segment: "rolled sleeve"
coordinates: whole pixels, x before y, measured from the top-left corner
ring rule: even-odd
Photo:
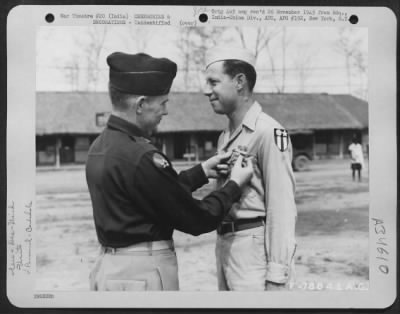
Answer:
[[[191,168],[180,172],[178,176],[180,182],[189,188],[190,191],[193,192],[204,185],[208,183],[209,181],[206,175],[205,174],[201,164],[199,164]]]

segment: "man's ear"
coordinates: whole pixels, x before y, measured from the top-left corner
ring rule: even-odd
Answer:
[[[237,74],[235,78],[236,78],[237,85],[236,86],[239,91],[243,89],[245,85],[246,83],[247,85],[247,80],[246,76],[242,73],[238,73],[240,74]]]
[[[145,101],[145,96],[140,96],[136,98],[136,104],[135,102],[136,110],[136,114],[141,114],[143,112],[143,108]]]

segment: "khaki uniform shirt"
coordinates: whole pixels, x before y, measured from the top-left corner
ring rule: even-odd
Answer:
[[[260,104],[255,102],[250,108],[244,118],[242,123],[231,135],[228,129],[220,135],[218,146],[218,152],[229,151],[240,146],[247,148],[247,153],[255,157],[254,175],[245,189],[239,202],[234,203],[225,221],[232,221],[247,218],[254,218],[260,216],[266,216],[266,223],[265,246],[267,257],[267,271],[266,280],[278,283],[284,283],[288,280],[296,245],[295,240],[295,224],[297,213],[295,202],[295,180],[291,165],[292,149],[288,134],[278,122],[262,111]],[[221,180],[217,181],[218,188],[225,183]]]

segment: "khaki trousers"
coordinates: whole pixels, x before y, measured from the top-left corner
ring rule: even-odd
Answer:
[[[222,235],[218,235],[216,245],[217,276],[218,280],[218,288],[223,291],[232,290],[260,291],[265,290],[265,281],[267,269],[266,254],[264,247],[265,230],[263,226],[259,227]]]
[[[102,247],[100,254],[90,275],[90,289],[96,291],[142,291],[179,290],[178,273],[178,268],[175,250],[171,248],[156,250],[150,250],[126,252],[109,252]]]

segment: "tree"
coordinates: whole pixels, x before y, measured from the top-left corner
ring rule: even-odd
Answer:
[[[103,48],[107,33],[107,27],[96,27],[94,28],[89,28],[88,35],[88,43],[84,47],[84,51],[86,55],[87,63],[87,85],[89,91],[91,89],[96,90],[100,72],[99,69],[99,60],[101,52]]]
[[[293,59],[293,63],[296,73],[297,78],[299,83],[299,92],[304,93],[306,90],[306,83],[311,75],[312,71],[313,56],[317,53],[310,51],[308,43],[299,43],[296,47],[296,53]]]
[[[365,61],[365,55],[361,48],[362,40],[356,37],[356,33],[354,29],[350,28],[340,28],[338,31],[338,38],[334,46],[337,51],[344,56],[347,80],[348,92],[350,95],[352,92],[352,83],[353,69],[356,69],[361,77],[366,71]]]
[[[243,48],[247,49],[253,52],[256,61],[261,51],[268,47],[269,44],[272,39],[279,34],[279,29],[272,27],[267,28],[267,27],[248,28],[238,27],[234,27],[240,39],[241,44]],[[251,43],[250,39],[253,39]]]
[[[148,47],[149,42],[153,35],[153,32],[149,32],[149,28],[133,26],[128,26],[127,29],[127,33],[128,37],[125,41],[128,50],[132,52],[133,53],[145,52]],[[120,32],[124,35],[125,33]]]
[[[287,50],[291,42],[292,38],[287,35],[287,31],[286,27],[281,27],[276,37],[278,39],[277,44],[272,47],[272,43],[266,46],[267,47],[268,57],[270,65],[272,78],[277,93],[284,93],[286,88],[287,56]],[[277,64],[280,59],[281,66],[279,70],[277,67]]]
[[[202,72],[205,67],[205,58],[207,50],[217,45],[218,45],[221,36],[225,29],[216,27],[185,27],[180,30],[176,43],[176,46],[179,50],[181,57],[181,64],[180,71],[183,72],[183,87],[185,91],[201,91],[202,81]]]
[[[366,54],[360,51],[358,51],[354,54],[353,59],[353,65],[356,70],[358,74],[360,88],[359,89],[359,90],[355,92],[358,93],[361,98],[366,99],[367,99],[368,93],[367,89],[365,86],[364,82],[368,76],[367,73],[367,58]]]
[[[80,85],[79,84],[79,79],[81,70],[79,60],[79,56],[75,54],[72,54],[70,60],[67,61],[65,67],[65,71],[66,71],[65,75],[69,82],[71,90],[75,91],[79,90]]]
[[[290,40],[286,33],[286,27],[281,28],[281,27],[236,27],[235,29],[236,33],[239,37],[240,42],[243,48],[250,50],[258,61],[265,50],[266,54],[266,57],[269,62],[271,77],[271,79],[275,88],[278,93],[284,93],[286,82],[286,50]],[[281,65],[279,70],[277,64],[280,59]]]
[[[282,32],[281,42],[282,52],[282,77],[280,89],[279,93],[284,93],[286,78],[286,49],[288,44],[287,35],[287,31],[286,27],[283,27]]]
[[[75,38],[76,52],[70,56],[64,67],[65,75],[69,82],[72,90],[77,90],[81,89],[88,90],[97,90],[97,85],[100,73],[99,66],[100,55],[104,47],[104,43],[107,35],[107,27],[87,27],[83,33],[79,32]],[[85,85],[81,86],[81,81],[85,82]],[[84,78],[81,80],[81,75]]]
[[[183,85],[184,83],[184,89],[186,90],[190,90],[190,80],[189,76],[190,74],[189,72],[191,60],[190,56],[191,56],[193,49],[191,41],[191,35],[194,31],[194,28],[190,27],[186,28],[183,28],[180,33],[179,38],[177,42],[177,47],[179,48],[181,57],[182,57],[182,64],[183,68],[181,70],[184,74]]]

